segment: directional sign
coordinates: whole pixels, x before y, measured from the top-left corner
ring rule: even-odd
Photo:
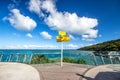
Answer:
[[[70,37],[68,36],[56,36],[57,42],[66,42],[70,41]]]
[[[66,36],[66,32],[64,31],[59,31],[59,35],[62,36]]]
[[[58,42],[66,42],[70,41],[70,37],[67,35],[65,31],[59,31],[59,36],[56,36],[57,43]]]

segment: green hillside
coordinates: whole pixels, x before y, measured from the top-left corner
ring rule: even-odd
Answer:
[[[115,40],[107,41],[105,42],[93,45],[80,48],[77,50],[81,50],[94,51],[120,51],[120,39]]]

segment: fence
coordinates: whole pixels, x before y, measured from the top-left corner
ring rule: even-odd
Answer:
[[[120,53],[118,52],[109,52],[106,54],[104,54],[94,55],[92,51],[91,52],[85,51],[80,51],[82,52],[78,51],[73,52],[69,51],[65,51],[64,54],[64,58],[67,57],[75,60],[82,59],[86,61],[86,64],[92,65],[96,65],[111,64],[120,64]],[[27,54],[23,53],[22,54],[20,53],[12,53],[14,54],[10,53],[4,53],[4,51],[1,51],[0,54],[0,61],[3,62],[18,62],[23,63],[30,64],[33,56],[34,56],[35,53],[25,53]],[[60,52],[56,52],[47,54],[43,53],[45,54],[39,53],[37,54],[42,55],[43,55],[47,58],[52,60],[60,58]]]

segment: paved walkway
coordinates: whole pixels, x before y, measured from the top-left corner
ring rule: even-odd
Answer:
[[[63,67],[61,68],[59,63],[49,64],[36,64],[31,66],[29,65],[18,63],[14,63],[0,62],[0,80],[120,80],[120,64],[113,64],[98,66],[95,67],[86,65],[78,64],[64,63]],[[33,68],[34,67],[36,68]]]
[[[87,72],[86,73],[85,75],[80,75],[84,78],[81,80],[120,80],[120,64],[112,64],[108,65],[104,65],[95,67],[91,69]]]
[[[36,69],[29,65],[18,63],[12,63],[4,62],[0,62],[0,80],[40,80],[39,73]]]
[[[56,64],[41,64],[31,65],[38,69],[38,71],[40,71],[44,79],[45,80],[79,80],[83,77],[80,76],[81,73],[81,75],[88,69],[92,67],[92,66],[85,65],[77,64],[64,63],[63,67],[61,68],[59,63],[54,63]]]

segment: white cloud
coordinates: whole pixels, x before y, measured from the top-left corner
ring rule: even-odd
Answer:
[[[42,3],[41,7],[44,11],[45,10],[50,13],[55,13],[56,10],[55,5],[54,3],[53,5],[54,1],[50,0],[43,0],[45,1],[40,0],[43,1],[40,3]]]
[[[45,39],[52,39],[52,37],[49,33],[48,35],[48,32],[44,31],[39,34]]]
[[[28,7],[31,12],[35,12],[36,13],[40,16],[44,16],[44,15],[41,10],[41,1],[39,0],[30,0],[29,5],[29,7]]]
[[[36,3],[32,5],[29,5],[29,8],[33,6],[35,6],[39,9],[38,10],[34,10],[32,11],[38,14],[38,12],[43,13],[44,10],[44,15],[48,15],[43,17],[45,22],[51,29],[56,30],[63,30],[67,32],[79,35],[82,35],[83,40],[91,39],[93,38],[97,38],[98,31],[97,29],[93,29],[98,25],[98,20],[95,18],[90,18],[83,16],[84,17],[79,17],[76,13],[62,12],[57,11],[57,9],[55,5],[55,2],[52,0],[37,0],[39,4],[40,3],[42,3],[38,5],[34,5],[37,4],[38,3],[33,0],[30,1],[31,4],[31,2]],[[83,37],[86,35],[87,35],[87,37]],[[40,13],[39,17],[41,15]],[[48,13],[50,14],[47,14]]]
[[[4,17],[3,20],[8,20],[15,29],[23,31],[29,31],[33,30],[36,26],[37,25],[35,21],[28,16],[26,16],[22,15],[18,9],[13,9],[12,8],[11,13],[9,17]]]
[[[6,46],[6,48],[11,49],[21,49],[21,45],[10,45]]]
[[[79,48],[78,45],[70,44],[69,44],[65,46],[68,48],[73,49]]]
[[[90,42],[95,41],[94,39],[84,38],[82,40]]]
[[[59,49],[59,46],[53,45],[38,45],[30,44],[26,44],[24,45],[9,45],[5,47],[8,49]]]
[[[98,31],[93,29],[98,23],[97,24],[97,19],[95,19],[84,17],[78,17],[76,14],[76,13],[71,14],[66,12],[67,13],[55,13],[51,15],[47,18],[46,17],[45,21],[47,24],[48,25],[49,25],[51,29],[60,30],[62,30],[67,31],[67,32],[76,34],[81,35],[86,34],[91,37],[93,38],[95,38],[93,37],[98,35],[96,34]]]
[[[32,38],[33,37],[32,34],[28,33],[26,35],[27,37]]]
[[[89,35],[82,35],[82,40],[87,41],[95,41],[92,36],[91,38]],[[94,38],[96,38],[95,36]]]
[[[74,40],[78,40],[78,38],[76,38],[72,35],[71,34],[69,35],[70,39]]]
[[[50,45],[52,44],[43,45],[29,44],[25,44],[23,45],[19,44],[17,45],[9,45],[4,47],[7,49],[61,49],[61,46],[59,45]],[[64,49],[75,49],[79,48],[79,46],[74,44],[67,44],[69,45],[64,45]]]

